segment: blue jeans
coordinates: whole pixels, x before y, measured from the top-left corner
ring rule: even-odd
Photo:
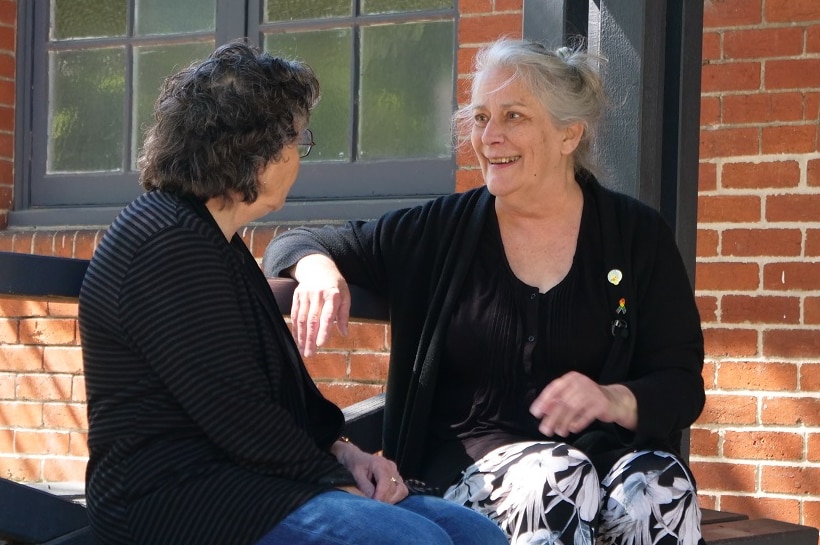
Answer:
[[[394,545],[508,545],[508,541],[503,532],[488,518],[469,509],[433,496],[410,496],[395,506],[341,491],[329,491],[315,497],[291,513],[255,545],[364,545],[369,544]]]

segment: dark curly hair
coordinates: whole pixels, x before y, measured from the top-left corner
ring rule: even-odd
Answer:
[[[206,200],[215,197],[231,198],[231,192],[237,192],[245,202],[254,202],[258,195],[257,171],[272,160],[279,160],[284,146],[292,144],[307,125],[311,110],[319,100],[319,84],[311,68],[300,62],[282,59],[257,50],[242,42],[232,42],[218,48],[206,59],[170,76],[165,80],[155,105],[155,124],[148,129],[138,163],[141,172],[140,183],[146,191],[161,190],[177,194],[190,195]]]

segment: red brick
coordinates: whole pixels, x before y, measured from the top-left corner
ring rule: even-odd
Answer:
[[[716,496],[702,493],[699,490],[698,495],[698,502],[700,507],[704,509],[717,509],[717,503]]]
[[[494,0],[495,4],[495,11],[503,11],[507,12],[512,11],[521,11],[523,7],[523,0]]]
[[[735,389],[746,390],[781,391],[792,391],[797,388],[798,380],[798,372],[796,364],[771,362],[722,362],[718,370],[717,387],[721,390],[731,390]]]
[[[766,60],[765,65],[765,76],[764,85],[766,89],[800,89],[820,87],[820,59],[788,59],[786,60]]]
[[[38,402],[2,401],[0,404],[0,422],[7,426],[14,427],[32,428],[41,427],[43,423],[43,404]]]
[[[816,324],[820,324],[820,297],[807,297],[804,301],[804,321],[807,325]],[[820,381],[818,383],[818,391],[820,391]]]
[[[87,463],[86,459],[62,458],[45,458],[43,461],[43,480],[54,482],[71,481],[75,482],[84,480]]]
[[[14,431],[7,429],[0,429],[0,453],[9,453],[13,452]]]
[[[763,332],[763,349],[764,355],[768,357],[799,358],[805,358],[820,359],[820,337],[816,328],[811,329],[789,330],[769,330]]]
[[[697,421],[699,424],[717,424],[746,425],[755,424],[757,420],[757,400],[754,396],[736,395],[709,395],[706,399],[704,409]]]
[[[781,92],[769,93],[761,93],[734,95],[728,95],[721,97],[722,108],[721,113],[721,119],[725,124],[754,123],[761,124],[765,123],[793,121],[800,121],[804,119],[804,97],[802,93],[796,92]]]
[[[34,482],[42,480],[42,460],[37,458],[17,457],[13,458],[9,457],[4,458],[0,457],[0,475],[7,479],[22,482]]]
[[[43,407],[43,424],[45,428],[61,430],[87,430],[88,426],[86,405],[78,403],[45,403]]]
[[[25,372],[38,371],[43,369],[43,354],[44,350],[42,346],[20,345],[6,345],[0,347],[0,370],[12,372]]]
[[[812,25],[807,30],[806,45],[806,49],[807,53],[820,53],[820,25]]]
[[[717,187],[717,166],[715,163],[703,162],[699,162],[698,183],[698,187],[699,191],[714,191]]]
[[[742,513],[753,519],[762,518],[769,518],[781,521],[796,523],[800,523],[800,502],[795,499],[787,499],[753,496],[742,496],[724,495],[721,500],[721,510],[736,513]]]
[[[261,259],[265,250],[272,239],[275,237],[278,227],[262,226],[256,226],[253,230],[252,242],[249,247],[252,253],[257,259]]]
[[[803,518],[801,522],[803,524],[817,528],[820,528],[820,501],[813,501],[803,500]]]
[[[820,425],[820,399],[812,397],[764,397],[762,401],[761,420],[764,425],[799,426],[806,426],[815,427]]]
[[[314,380],[343,379],[347,378],[347,354],[343,352],[330,352],[322,350],[312,356],[305,359],[305,364],[309,374]]]
[[[715,93],[728,91],[761,90],[761,75],[762,67],[760,62],[721,62],[719,63],[706,64],[702,66],[702,82],[701,89],[703,93]],[[804,85],[803,87],[809,87],[809,85]]]
[[[33,233],[31,232],[16,232],[13,236],[13,251],[21,253],[31,254]]]
[[[458,44],[480,44],[489,43],[499,38],[506,36],[517,38],[521,37],[523,23],[521,13],[515,14],[483,15],[478,17],[474,16],[461,17],[458,26]]]
[[[696,273],[696,290],[752,290],[757,289],[760,283],[758,265],[754,263],[740,263],[724,262],[708,263],[698,262]]]
[[[385,382],[387,379],[387,375],[389,360],[389,354],[379,354],[351,353],[350,362],[350,379],[360,381]]]
[[[9,51],[14,51],[16,43],[16,35],[15,28],[11,27],[6,27],[0,26],[0,50]]]
[[[53,231],[38,231],[33,234],[32,241],[32,253],[39,255],[44,255],[49,256],[53,255],[55,232]]]
[[[756,470],[754,465],[748,464],[713,462],[703,462],[695,461],[690,464],[700,490],[734,491],[743,492],[753,492],[756,487]]]
[[[80,376],[74,376],[72,379],[72,394],[71,401],[78,403],[84,403],[87,401],[86,396],[86,389],[84,377]]]
[[[795,23],[802,21],[815,21],[820,20],[820,8],[815,0],[766,0],[764,13],[766,21],[771,22]]]
[[[18,430],[15,434],[15,452],[21,454],[37,454],[60,455],[68,454],[69,444],[69,435],[66,433],[61,433],[50,431],[26,431]]]
[[[807,162],[807,181],[809,186],[816,187],[820,187],[820,159],[813,159],[808,161]]]
[[[710,62],[722,60],[721,37],[721,32],[710,32],[704,29],[702,43],[702,61]]]
[[[98,236],[102,236],[102,233],[95,231],[78,231],[75,238],[74,247],[74,257],[86,259],[90,259],[92,256],[97,244]]]
[[[763,154],[790,153],[809,153],[815,151],[817,147],[817,125],[813,123],[805,125],[794,125],[763,127],[761,134],[761,146]],[[817,69],[820,70],[820,64]]]
[[[460,15],[472,15],[490,13],[493,11],[493,0],[459,0],[458,4],[458,8]]]
[[[722,356],[737,357],[752,357],[758,355],[758,332],[750,329],[732,328],[708,328],[704,327],[704,337],[706,354],[712,357]]]
[[[800,366],[800,379],[799,390],[807,392],[820,392],[820,363],[805,363]]]
[[[711,129],[704,129],[700,131],[700,155],[701,159],[720,157],[725,158],[727,157],[758,154],[759,149],[760,134],[758,128],[743,128]]]
[[[715,431],[704,429],[692,428],[690,431],[690,451],[692,455],[699,456],[719,456],[719,449],[718,451],[720,437],[719,433]]]
[[[803,28],[797,27],[779,27],[775,28],[761,28],[727,31],[723,33],[723,48],[724,58],[737,59],[783,57],[799,56],[803,51]]]
[[[760,221],[762,214],[760,197],[749,195],[725,195],[707,196],[701,195],[698,200],[698,223],[753,222]]]
[[[820,462],[820,434],[816,433],[809,433],[807,440],[807,461],[812,462]]]
[[[16,374],[0,372],[0,400],[11,400],[15,399],[16,379],[15,381]]]
[[[80,374],[83,370],[82,349],[78,346],[73,346],[69,347],[61,346],[46,346],[44,350],[43,359],[43,369],[48,372],[57,373]]]
[[[726,324],[738,323],[757,324],[798,324],[800,320],[800,299],[795,297],[754,296],[726,294],[721,299],[721,323]]]
[[[17,0],[0,0],[0,23],[10,25],[16,24],[17,8]]]
[[[32,318],[20,320],[20,341],[29,344],[56,345],[68,345],[75,344],[77,338],[75,332],[75,320],[56,318]]]
[[[704,3],[704,28],[756,25],[762,21],[762,0],[706,0]]]
[[[698,257],[714,257],[718,255],[718,251],[719,235],[717,231],[710,229],[697,229],[697,240],[696,245]]]
[[[776,161],[772,162],[749,163],[745,162],[725,164],[722,169],[721,182],[722,187],[736,189],[751,189],[796,187],[800,181],[800,164],[796,161]]]
[[[386,337],[386,328],[385,324],[375,323],[349,322],[348,337],[343,337],[334,329],[333,333],[326,344],[323,348],[330,350],[333,349],[341,349],[354,351],[358,350],[373,351],[383,351],[387,350]]]
[[[54,401],[66,401],[71,400],[72,380],[70,376],[64,375],[38,374],[23,374],[18,377],[17,392],[18,399],[27,400]]]
[[[759,431],[735,431],[727,430],[724,435],[723,448],[723,456],[727,458],[742,459],[775,460],[781,461],[794,460],[801,460],[803,456],[803,440],[802,435],[795,433]]]
[[[457,192],[463,192],[475,188],[483,186],[483,178],[480,171],[476,170],[458,170],[456,173],[456,185],[454,189]]]
[[[74,237],[75,233],[62,231],[55,236],[54,243],[54,255],[61,257],[73,257]]]
[[[813,263],[796,262],[792,263],[771,263],[764,265],[763,276],[763,285],[765,289],[789,291],[800,290],[816,290],[820,289],[820,263]]]
[[[820,117],[820,92],[804,92],[804,115],[803,119],[810,122],[815,121]]]
[[[76,320],[78,313],[78,302],[49,301],[47,307],[47,315],[53,317],[70,318]]]
[[[820,467],[797,467],[761,466],[761,485],[763,492],[800,495],[820,495]]]
[[[461,44],[458,49],[456,58],[457,70],[457,74],[465,76],[472,74],[474,67],[475,57],[480,47],[461,46]]]
[[[712,390],[716,388],[716,373],[717,365],[713,362],[707,361],[704,362],[702,373],[702,377],[704,381],[704,386],[706,390]]]
[[[707,323],[717,321],[717,298],[713,296],[704,296],[698,295],[696,299],[698,309],[702,322]]]
[[[806,236],[805,256],[820,256],[820,229],[807,229]]]
[[[774,195],[767,197],[766,208],[766,220],[774,222],[780,221],[791,222],[820,222],[820,193],[816,194],[796,194]]]
[[[19,343],[19,320],[0,318],[0,344],[15,344]]]
[[[89,454],[87,443],[87,433],[83,432],[70,432],[70,447],[69,454],[72,456],[88,458]]]
[[[700,118],[700,126],[715,126],[721,123],[721,98],[708,96],[701,97]]]
[[[6,81],[0,80],[0,105],[14,106],[16,96],[14,84],[12,81]],[[0,156],[7,157],[11,157],[5,141],[4,140],[3,146],[0,146]]]
[[[800,256],[802,249],[802,233],[797,229],[770,229],[732,229],[723,231],[721,251],[722,255],[741,256]]]
[[[9,298],[0,298],[0,316],[11,317],[22,317],[48,316],[48,306],[46,301],[31,301],[23,299]]]

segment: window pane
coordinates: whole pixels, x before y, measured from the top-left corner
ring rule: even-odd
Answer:
[[[331,17],[342,17],[352,15],[352,0],[265,0],[264,22],[272,22],[293,20],[312,19]]]
[[[90,50],[53,52],[49,54],[49,128],[47,158],[47,173],[65,172],[120,170],[122,166],[124,77],[125,56],[123,47]]]
[[[379,26],[363,28],[361,36],[361,80],[359,126],[359,158],[366,160],[396,158],[450,157],[450,119],[453,108],[453,56],[441,53],[453,50],[454,26],[452,21]]]
[[[76,38],[123,36],[126,32],[126,16],[127,0],[52,0],[52,14],[51,39],[55,40]]]
[[[265,50],[272,54],[302,60],[313,68],[320,82],[321,99],[312,116],[310,124],[317,144],[303,161],[332,160],[346,160],[350,159],[351,79],[351,70],[352,30],[348,28],[288,34],[273,34],[265,37]]]
[[[368,14],[398,12],[405,12],[422,10],[453,8],[453,0],[362,0],[363,5],[362,12]]]
[[[213,41],[205,42],[159,46],[144,46],[135,48],[134,91],[134,118],[132,126],[132,148],[131,152],[132,168],[135,167],[135,163],[137,152],[142,143],[144,131],[153,121],[154,104],[163,81],[165,77],[186,67],[195,60],[204,59],[211,53],[215,46]]]
[[[136,35],[157,34],[176,34],[188,32],[215,30],[216,0],[137,0],[135,10],[135,31]]]

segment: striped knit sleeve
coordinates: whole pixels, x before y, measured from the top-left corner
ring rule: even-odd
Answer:
[[[338,469],[339,463],[328,453],[321,450],[301,426],[297,425],[292,412],[277,403],[271,387],[294,363],[282,359],[273,365],[261,361],[254,337],[257,333],[241,303],[241,275],[210,238],[181,228],[173,228],[154,235],[138,252],[128,272],[120,303],[123,323],[133,345],[144,357],[187,414],[218,447],[239,463],[259,471],[291,479],[315,482],[323,475]]]

